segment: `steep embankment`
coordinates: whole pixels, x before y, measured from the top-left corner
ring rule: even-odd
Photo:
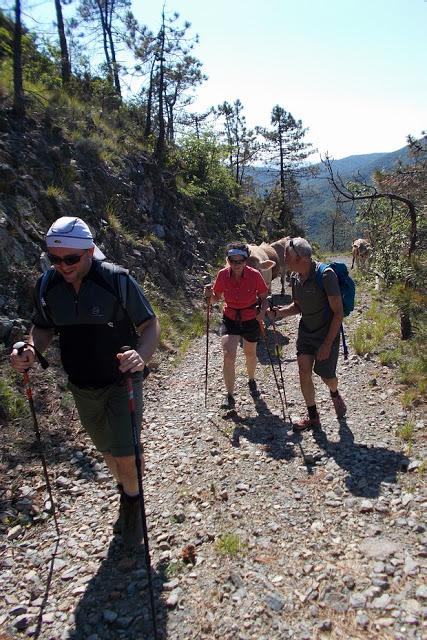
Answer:
[[[42,109],[38,115],[18,122],[7,108],[0,109],[0,342],[12,343],[28,325],[33,284],[41,271],[40,255],[44,249],[45,233],[53,221],[63,215],[79,215],[91,225],[97,241],[110,261],[126,266],[157,300],[182,298],[190,305],[192,298],[199,295],[202,272],[237,221],[241,212],[227,201],[215,203],[216,224],[188,198],[179,193],[173,172],[160,168],[153,158],[135,144],[109,151],[109,158],[105,159],[106,151],[96,144],[97,137],[90,111],[81,113],[75,127],[50,105]],[[227,211],[222,218],[222,206]]]
[[[328,394],[317,384],[322,430],[293,435],[288,415],[284,421],[265,346],[260,344],[258,378],[262,396],[254,402],[247,391],[241,351],[239,355],[236,414],[225,415],[217,408],[222,395],[222,356],[214,319],[209,344],[208,410],[204,408],[205,339],[196,340],[184,358],[173,367],[165,363],[147,379],[144,442],[147,465],[145,495],[154,580],[159,637],[171,640],[211,639],[268,640],[330,638],[420,639],[425,637],[427,540],[425,525],[425,486],[419,463],[426,455],[422,418],[416,415],[414,454],[406,455],[395,431],[409,418],[399,403],[393,372],[373,359],[352,354],[346,363],[340,358],[340,387],[349,407],[347,419],[337,422]],[[61,535],[49,584],[48,577],[56,537],[52,520],[10,529],[2,557],[3,574],[1,623],[14,636],[34,633],[42,607],[41,638],[92,640],[125,638],[151,640],[151,615],[143,553],[131,558],[122,557],[119,538],[113,539],[111,528],[117,509],[117,492],[92,446],[69,411],[69,398],[66,392],[52,400],[50,382],[36,374],[36,396],[43,423],[49,425],[48,461],[58,507]],[[20,462],[10,447],[9,490],[21,499],[8,510],[42,508],[44,485],[35,451],[23,447]],[[296,319],[278,326],[289,412],[293,417],[303,412],[295,359]],[[364,304],[349,319],[348,335],[363,317]],[[267,333],[271,351],[275,348],[271,328]]]

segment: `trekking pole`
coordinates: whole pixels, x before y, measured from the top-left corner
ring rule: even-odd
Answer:
[[[271,320],[272,325],[275,339],[275,346],[276,354],[278,361],[280,375],[282,386],[285,405],[288,412],[289,420],[292,426],[292,420],[291,418],[287,401],[285,386],[282,368],[282,364],[281,360],[279,344],[278,335],[275,322],[274,320]],[[273,300],[271,295],[267,299],[270,305],[270,309],[274,308],[273,307]]]
[[[53,497],[52,491],[47,469],[47,465],[45,456],[36,414],[28,370],[23,371],[23,379],[25,388],[25,392],[28,400],[32,417],[40,457],[41,461],[48,494],[51,505],[51,509],[54,520],[56,532],[59,538],[60,533],[56,514],[55,503]],[[22,341],[19,341],[13,345],[13,349],[17,350],[18,355],[22,355],[24,348],[29,344]],[[48,364],[46,360],[39,352],[35,350],[36,355],[43,369],[47,368]]]
[[[260,321],[259,323],[264,342],[267,352],[271,367],[276,384],[278,391],[282,407],[282,412],[284,421],[286,421],[286,417],[285,408],[279,384],[273,362],[270,350],[268,344],[268,340],[266,334],[265,327],[263,321]]]
[[[342,340],[343,348],[343,352],[344,360],[347,360],[348,358],[348,349],[345,337],[343,325],[342,323],[340,329]]]
[[[128,396],[128,404],[131,423],[135,457],[135,463],[137,474],[139,503],[140,507],[146,560],[152,617],[153,633],[154,640],[158,640],[157,631],[156,614],[154,600],[154,591],[153,587],[151,563],[149,549],[148,532],[145,511],[142,478],[140,440],[139,440],[136,419],[134,392],[132,374],[128,372],[124,374],[126,380]],[[123,346],[119,351],[123,353],[132,349],[130,346]]]
[[[206,315],[206,345],[205,368],[205,408],[207,408],[207,403],[208,381],[208,372],[209,350],[209,337],[210,315],[210,306],[211,308],[210,300],[210,296],[206,301],[207,306]],[[210,277],[205,275],[204,280],[204,285],[210,284]]]

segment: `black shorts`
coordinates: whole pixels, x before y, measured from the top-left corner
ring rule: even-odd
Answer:
[[[220,330],[221,336],[230,335],[237,335],[242,337],[248,342],[257,342],[259,339],[261,334],[259,322],[255,319],[239,322],[230,319],[224,315],[223,318]]]

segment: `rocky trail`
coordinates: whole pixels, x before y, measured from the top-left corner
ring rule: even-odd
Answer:
[[[235,414],[218,409],[223,395],[219,336],[214,318],[209,344],[208,409],[204,405],[205,337],[196,340],[178,364],[163,363],[147,380],[145,388],[145,419],[143,437],[146,460],[145,497],[153,574],[158,638],[173,640],[265,640],[334,638],[427,639],[427,568],[426,489],[420,466],[426,455],[422,416],[402,410],[392,369],[380,365],[372,356],[359,357],[350,350],[349,361],[339,360],[340,388],[348,407],[347,418],[338,422],[326,389],[316,382],[322,429],[294,435],[290,421],[305,412],[298,382],[294,345],[297,319],[278,324],[288,408],[285,421],[264,343],[260,343],[257,375],[261,396],[255,401],[248,392],[241,349],[239,354]],[[118,493],[99,457],[82,431],[75,415],[65,423],[64,401],[51,406],[49,420],[57,425],[49,431],[48,463],[59,516],[60,536],[57,541],[53,520],[43,514],[44,480],[36,454],[30,467],[15,457],[3,466],[9,492],[5,494],[6,513],[31,514],[30,522],[16,520],[4,533],[1,549],[0,625],[6,637],[38,637],[45,640],[153,640],[146,567],[142,550],[132,558],[123,554],[119,537],[113,538],[112,527],[118,508]],[[395,430],[410,418],[416,420],[415,445],[408,455]],[[363,315],[363,302],[346,322],[348,338]],[[274,335],[270,327],[266,333],[273,354]],[[34,395],[49,393],[41,382]]]

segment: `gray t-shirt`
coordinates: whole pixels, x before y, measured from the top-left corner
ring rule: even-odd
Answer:
[[[327,333],[333,315],[330,309],[328,301],[328,296],[341,296],[340,289],[337,277],[334,271],[330,268],[325,269],[322,276],[322,281],[323,287],[319,287],[316,274],[320,263],[313,261],[310,272],[306,280],[303,283],[299,274],[293,272],[291,278],[293,299],[297,304],[301,311],[302,316],[300,321],[299,332],[316,339],[323,340]]]

